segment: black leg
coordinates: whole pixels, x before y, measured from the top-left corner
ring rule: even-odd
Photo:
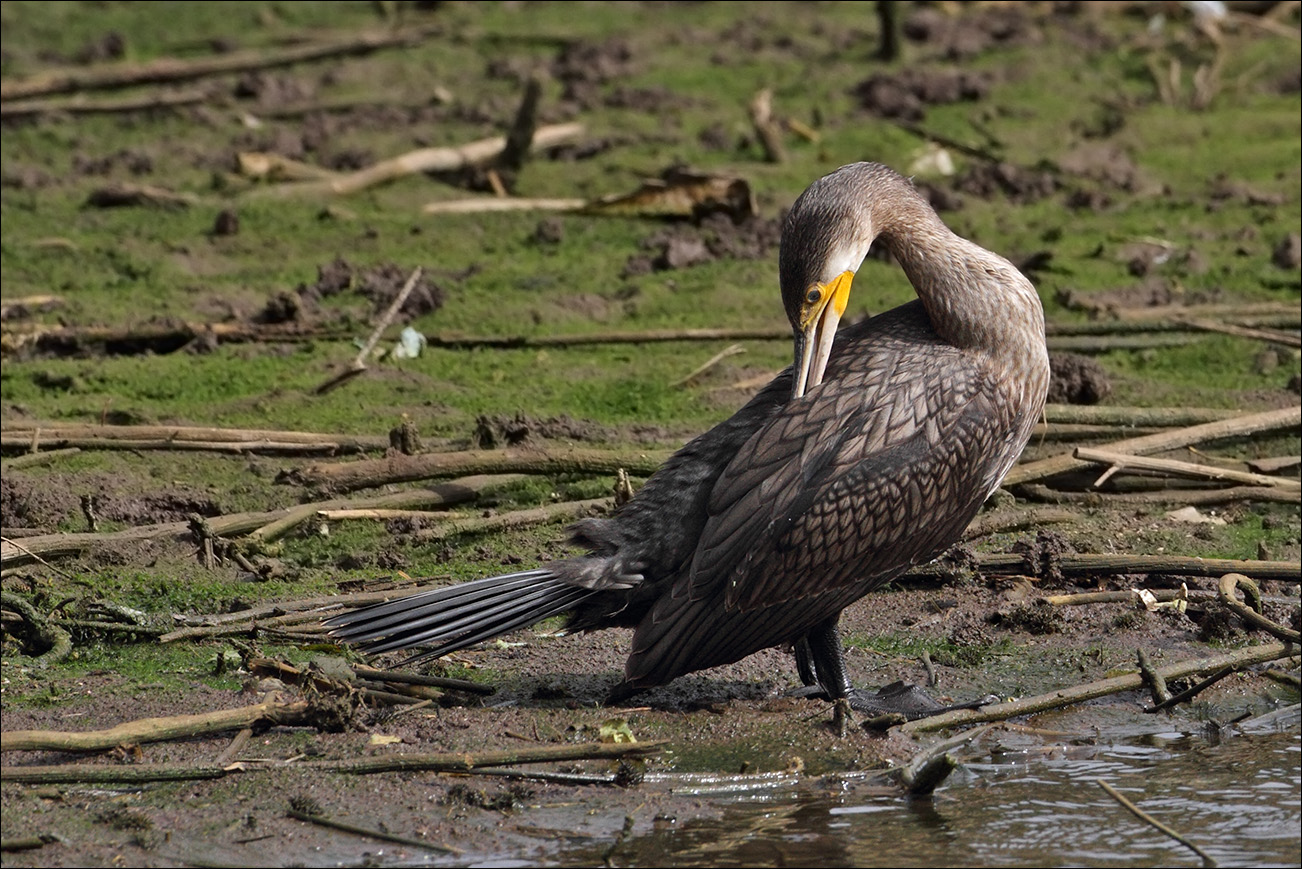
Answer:
[[[805,690],[796,692],[807,695],[819,692],[832,701],[846,699],[854,710],[873,715],[900,714],[911,720],[930,716],[954,709],[973,708],[996,701],[990,697],[961,704],[945,705],[938,702],[917,686],[897,681],[875,692],[854,688],[848,676],[838,628],[839,614],[815,627],[795,645],[797,668]]]

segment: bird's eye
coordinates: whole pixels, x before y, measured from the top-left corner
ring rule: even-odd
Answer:
[[[817,288],[809,290],[806,297],[807,302],[811,304],[817,303],[821,297],[821,291]]]

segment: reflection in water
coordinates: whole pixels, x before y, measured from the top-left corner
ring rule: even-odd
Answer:
[[[931,801],[913,801],[853,782],[822,790],[779,791],[730,797],[718,819],[670,826],[624,840],[611,858],[613,866],[667,866],[1197,866],[1201,861],[1189,850],[1133,817],[1096,784],[1104,779],[1153,816],[1184,834],[1225,866],[1298,865],[1302,860],[1302,742],[1294,722],[1288,732],[1240,735],[1215,745],[1203,734],[1151,734],[1132,743],[1090,746],[1059,746],[1047,753],[1035,740],[1019,747],[1016,734],[1005,734],[998,746],[982,745],[986,755],[969,761]],[[603,859],[588,847],[556,853],[557,865],[601,865]]]

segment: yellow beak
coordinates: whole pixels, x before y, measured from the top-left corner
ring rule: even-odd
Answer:
[[[795,341],[795,375],[792,394],[793,399],[802,397],[821,382],[828,362],[839,321],[847,306],[854,272],[847,270],[826,284],[814,284],[809,289]]]

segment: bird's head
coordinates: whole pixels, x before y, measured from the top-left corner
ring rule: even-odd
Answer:
[[[839,321],[846,308],[853,279],[876,234],[871,211],[873,189],[895,172],[877,164],[861,163],[848,165],[814,182],[794,203],[784,222],[779,255],[780,282],[784,306],[795,337],[795,363],[792,398],[799,398],[822,381]]]

